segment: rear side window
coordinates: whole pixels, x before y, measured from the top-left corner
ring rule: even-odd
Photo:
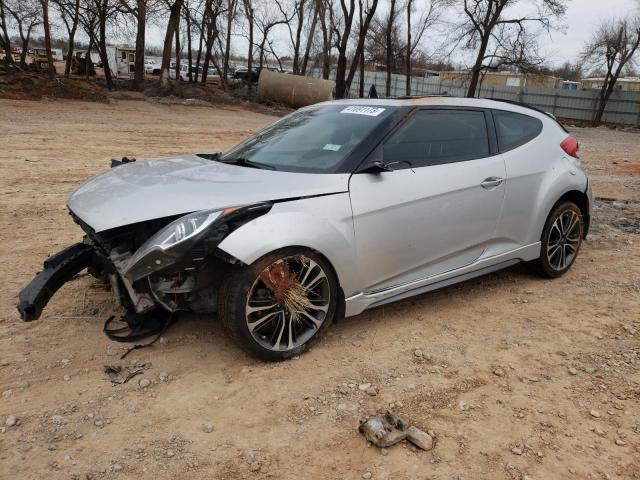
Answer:
[[[542,129],[542,123],[539,119],[523,114],[511,112],[494,110],[493,115],[497,131],[499,150],[503,152],[513,149],[526,143],[538,136]]]
[[[425,109],[417,112],[400,127],[385,144],[383,148],[383,158],[385,163],[389,164],[398,162],[394,169],[413,168],[475,159],[489,156],[489,143],[484,113],[480,111],[462,110],[443,110]]]

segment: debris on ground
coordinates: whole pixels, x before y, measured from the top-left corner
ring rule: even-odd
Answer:
[[[364,435],[366,439],[374,445],[381,448],[386,448],[396,444],[406,439],[420,449],[427,451],[433,449],[433,438],[427,433],[414,426],[410,426],[402,419],[398,417],[391,411],[387,410],[384,415],[362,418],[358,430]]]
[[[151,362],[147,362],[143,363],[137,363],[131,366],[124,368],[118,365],[104,365],[104,372],[112,383],[117,384],[122,384],[126,383],[134,377],[140,374],[145,370],[151,367]]]
[[[111,160],[110,167],[113,168],[124,164],[136,162],[136,158],[132,157],[133,158],[128,158],[127,156],[123,156],[120,160],[113,158]]]

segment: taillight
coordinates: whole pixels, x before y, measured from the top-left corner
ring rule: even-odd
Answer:
[[[569,136],[563,140],[560,145],[563,150],[569,155],[574,158],[579,159],[579,145],[576,139],[571,136]]]

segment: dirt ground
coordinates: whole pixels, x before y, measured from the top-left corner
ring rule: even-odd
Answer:
[[[0,468],[0,479],[23,479],[307,478],[320,479],[640,479],[640,134],[602,129],[574,129],[597,200],[591,234],[571,272],[555,281],[538,279],[519,266],[459,285],[373,310],[339,323],[308,353],[285,363],[269,364],[253,360],[225,338],[214,318],[185,316],[153,347],[132,352],[124,361],[118,358],[124,347],[101,334],[107,315],[118,312],[108,291],[86,275],[64,286],[37,322],[23,324],[15,310],[16,296],[49,255],[82,238],[65,209],[66,196],[83,180],[108,168],[110,157],[133,156],[137,158],[222,150],[274,119],[245,110],[126,101],[105,103],[0,100],[0,246]],[[427,453],[401,444],[384,451],[368,445],[356,430],[360,416],[390,407],[418,427],[435,431],[435,447]],[[104,364],[128,365],[148,361],[152,366],[127,384],[114,386],[103,375]],[[370,396],[358,387],[370,382],[378,394]]]

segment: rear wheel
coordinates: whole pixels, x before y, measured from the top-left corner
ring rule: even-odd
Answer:
[[[541,275],[551,278],[559,277],[568,271],[577,257],[582,241],[584,229],[584,223],[581,211],[577,205],[571,202],[564,202],[553,209],[546,222],[541,239],[541,257],[533,263]]]
[[[310,250],[287,248],[264,256],[251,265],[239,268],[224,279],[219,295],[219,314],[226,329],[251,354],[265,360],[282,360],[302,353],[321,335],[334,319],[338,298],[337,280],[329,263],[321,256]]]

